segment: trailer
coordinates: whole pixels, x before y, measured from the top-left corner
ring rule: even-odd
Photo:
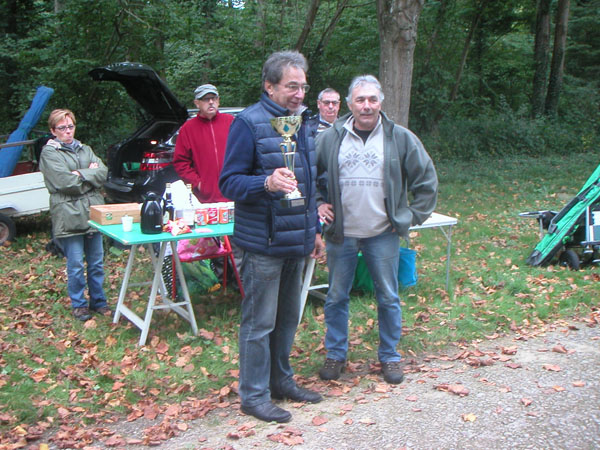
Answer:
[[[34,161],[21,161],[17,166],[13,175],[5,177],[0,177],[0,245],[10,242],[14,237],[16,233],[16,226],[14,218],[29,215],[35,214],[49,210],[49,193],[44,183],[42,172],[35,170],[37,165]],[[33,144],[35,140],[18,142],[13,144]],[[4,144],[1,146],[7,146],[11,144]]]

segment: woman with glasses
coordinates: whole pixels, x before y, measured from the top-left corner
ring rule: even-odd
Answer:
[[[102,235],[92,229],[88,224],[90,206],[105,203],[100,190],[107,177],[107,169],[100,158],[96,156],[90,147],[74,139],[76,120],[74,115],[69,109],[55,109],[49,116],[48,125],[53,136],[42,149],[40,160],[40,170],[44,176],[45,184],[50,194],[50,210],[54,237],[58,239],[67,260],[67,288],[75,318],[84,322],[91,318],[91,311],[104,315],[110,315],[112,311],[108,308],[103,286],[104,276]],[[84,268],[84,258],[87,265],[87,284],[89,299],[89,304],[85,297],[86,275]]]

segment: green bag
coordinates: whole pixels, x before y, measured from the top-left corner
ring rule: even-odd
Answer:
[[[416,285],[418,278],[416,266],[416,251],[405,247],[400,247],[399,254],[399,260],[398,279],[400,288],[404,288]],[[362,253],[359,253],[352,289],[365,292],[374,293],[374,288],[372,280]]]
[[[189,293],[191,298],[195,296],[202,295],[212,291],[215,286],[219,284],[219,280],[212,270],[208,260],[197,260],[197,261],[182,263],[182,268],[186,281]],[[181,288],[178,282],[178,292]]]

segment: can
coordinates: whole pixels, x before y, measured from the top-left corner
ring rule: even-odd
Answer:
[[[208,222],[208,209],[204,207],[203,207],[196,209],[196,224],[202,226],[207,224]]]
[[[218,208],[219,222],[221,224],[225,224],[229,223],[229,209],[227,205],[225,204],[219,204]]]
[[[219,218],[218,207],[214,204],[208,204],[207,207],[208,215],[207,220],[207,224],[218,224],[219,222]]]
[[[234,202],[229,202],[228,204],[229,214],[229,218],[228,216],[229,222],[229,223],[233,223],[234,222],[235,214]]]

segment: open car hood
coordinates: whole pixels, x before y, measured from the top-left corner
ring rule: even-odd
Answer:
[[[88,74],[95,81],[118,81],[123,85],[130,97],[134,100],[149,114],[156,119],[177,121],[183,123],[188,117],[187,109],[180,103],[164,82],[152,68],[144,64],[127,62],[121,62],[93,69]]]

